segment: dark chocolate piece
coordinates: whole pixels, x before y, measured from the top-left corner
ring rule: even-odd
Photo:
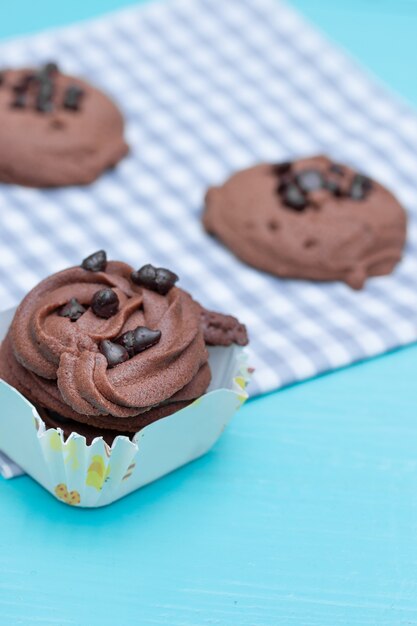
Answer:
[[[132,272],[131,279],[135,284],[147,287],[147,288],[152,289],[156,281],[156,268],[150,264],[146,264],[136,271]]]
[[[134,332],[135,331],[131,330],[126,332],[116,339],[116,342],[123,346],[127,351],[129,355],[129,357],[133,357],[135,355],[134,344]]]
[[[59,68],[56,62],[47,62],[42,69],[43,72],[48,76],[50,76],[59,72]]]
[[[36,107],[37,111],[38,111],[42,113],[47,113],[52,111],[53,107],[52,102],[43,98],[39,97],[37,100]]]
[[[109,340],[102,340],[99,345],[100,352],[105,356],[109,367],[111,368],[116,366],[128,360],[129,359],[129,355],[126,349],[122,345],[113,342]]]
[[[372,187],[372,183],[370,179],[365,176],[360,174],[356,174],[353,179],[350,189],[349,195],[353,200],[358,201],[365,199],[365,198]]]
[[[278,190],[279,192],[289,183],[293,182],[294,178],[292,167],[292,163],[288,161],[278,164],[272,166],[273,174],[278,177]]]
[[[100,290],[95,293],[92,300],[91,305],[92,310],[96,316],[106,319],[108,319],[117,313],[119,306],[119,300],[118,296],[115,291],[110,288],[105,288]]]
[[[273,170],[276,175],[281,176],[290,172],[292,167],[292,162],[288,161],[286,161],[281,163],[275,164],[273,166]]]
[[[107,256],[105,250],[100,250],[85,258],[82,262],[81,267],[86,270],[90,271],[95,272],[105,271],[107,264]]]
[[[161,335],[161,330],[153,330],[143,326],[138,326],[135,330],[128,331],[119,337],[116,341],[125,347],[131,357],[155,345],[160,341]]]
[[[67,88],[65,92],[63,104],[64,108],[75,111],[79,110],[80,101],[85,92],[79,87],[75,85],[72,85]]]
[[[317,190],[323,187],[323,178],[321,174],[318,170],[311,169],[299,171],[296,176],[296,181],[301,190],[305,193]]]
[[[54,76],[59,70],[56,64],[51,62],[44,65],[37,73],[35,77],[38,82],[41,86],[47,84],[52,84]]]
[[[157,268],[148,263],[138,270],[132,273],[131,277],[132,281],[136,284],[157,292],[161,295],[166,295],[178,280],[178,276],[173,272],[165,268]]]
[[[170,270],[163,268],[158,268],[156,274],[156,291],[162,295],[166,295],[178,280],[178,276]]]
[[[332,163],[329,168],[329,172],[330,170],[331,172],[339,175],[343,175],[345,171],[345,168],[341,165],[337,163]]]
[[[280,179],[280,180],[278,184],[277,190],[279,194],[283,194],[286,190],[287,186],[292,182],[292,179],[288,178]]]
[[[281,193],[282,195],[282,200],[285,205],[293,210],[302,211],[306,208],[308,203],[306,198],[301,189],[294,183],[290,183],[285,186]]]
[[[58,315],[64,317],[68,317],[72,322],[76,321],[85,313],[86,309],[76,298],[72,298],[70,301],[59,310]]]
[[[50,112],[53,108],[52,98],[53,94],[53,84],[48,80],[44,80],[46,81],[40,83],[39,88],[37,95],[36,102],[36,109],[40,112]]]
[[[160,341],[161,335],[161,330],[153,330],[143,326],[139,326],[133,331],[134,337],[134,350],[136,354],[151,347],[155,345]]]
[[[338,182],[332,179],[326,179],[324,183],[325,188],[333,194],[334,196],[339,197],[343,196],[343,191]]]

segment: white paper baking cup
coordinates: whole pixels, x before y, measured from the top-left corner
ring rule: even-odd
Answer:
[[[212,380],[207,393],[182,410],[148,425],[137,433],[132,441],[123,436],[117,436],[111,448],[100,436],[88,446],[84,437],[74,433],[64,442],[62,429],[47,429],[35,407],[10,385],[0,379],[0,450],[55,497],[69,505],[84,507],[100,507],[111,503],[206,453],[214,445],[233,416],[247,398],[245,388],[249,378],[245,351],[236,345],[229,348],[217,347],[209,348],[209,361],[212,373]],[[0,313],[0,342],[5,335],[15,310]]]

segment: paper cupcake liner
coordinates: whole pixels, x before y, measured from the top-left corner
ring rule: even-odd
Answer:
[[[209,361],[212,373],[212,379],[208,392],[185,408],[147,426],[136,434],[132,441],[123,436],[117,436],[111,447],[100,437],[88,445],[84,437],[74,433],[65,442],[62,429],[47,429],[35,407],[10,385],[0,379],[0,450],[54,496],[68,505],[84,507],[100,507],[111,503],[206,453],[215,443],[235,413],[247,398],[246,387],[249,377],[246,354],[238,345],[229,348],[217,347],[209,348]],[[14,312],[8,311],[0,314],[0,341],[4,337]]]

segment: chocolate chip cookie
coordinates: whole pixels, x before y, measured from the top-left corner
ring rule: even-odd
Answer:
[[[406,237],[406,212],[390,191],[374,180],[324,156],[317,156],[278,164],[260,164],[235,174],[221,186],[210,188],[207,193],[203,224],[208,233],[215,235],[241,259],[254,267],[282,277],[327,281],[340,280],[355,289],[361,289],[368,277],[389,274],[400,260]]]
[[[83,80],[63,74],[55,63],[50,63],[39,69],[6,70],[0,73],[0,182],[36,187],[52,187],[91,183],[105,170],[117,164],[127,152],[128,148],[123,135],[124,122],[120,111],[106,95]]]

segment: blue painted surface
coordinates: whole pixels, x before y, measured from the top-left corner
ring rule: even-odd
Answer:
[[[55,501],[28,478],[0,482],[0,624],[133,624],[274,626],[280,624],[348,626],[417,624],[417,390],[415,382],[417,348],[412,347],[248,403],[211,454],[104,510],[84,511],[70,509]],[[331,36],[346,46],[376,73],[417,105],[417,84],[413,78],[417,46],[417,2],[408,0],[340,0],[296,0],[295,4]],[[117,0],[74,1],[65,5],[50,1],[17,0],[0,8],[0,37],[73,21],[130,3]]]

